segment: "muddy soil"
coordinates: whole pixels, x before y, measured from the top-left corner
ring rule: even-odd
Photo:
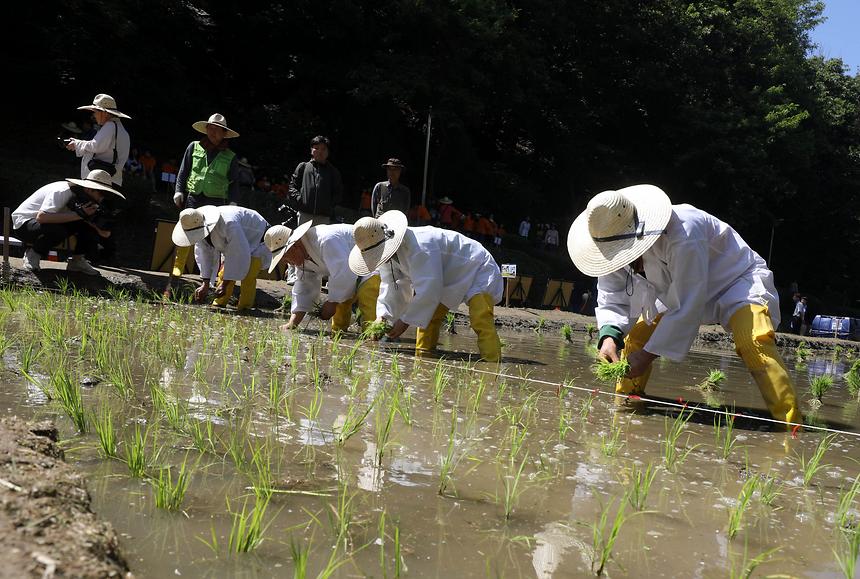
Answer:
[[[101,277],[65,272],[65,265],[61,263],[42,261],[42,271],[35,275],[21,268],[21,259],[10,258],[11,269],[7,278],[11,284],[56,289],[60,280],[67,280],[79,290],[89,293],[108,295],[109,290],[122,290],[133,296],[141,295],[151,299],[163,291],[167,278],[166,273],[126,268],[108,267],[100,268]],[[588,334],[588,327],[596,322],[594,316],[585,316],[567,311],[530,308],[509,308],[497,306],[495,310],[496,325],[506,330],[519,331],[539,331],[548,335],[557,335],[563,325],[569,324],[574,332],[583,335]],[[257,280],[256,310],[251,315],[269,316],[275,309],[280,307],[290,287],[281,281]],[[786,348],[794,348],[803,341],[813,350],[833,350],[838,346],[844,349],[860,350],[860,344],[852,341],[777,333],[777,345]],[[700,327],[696,346],[729,350],[734,350],[732,337],[718,325],[704,325]],[[468,307],[462,304],[456,315],[456,325],[468,326]],[[192,275],[182,278],[187,285],[199,283],[199,276]]]
[[[58,431],[51,422],[29,422],[12,417],[0,420],[0,537],[0,579],[27,577],[67,577],[86,578],[131,577],[126,562],[118,550],[117,536],[109,523],[99,521],[90,506],[91,501],[83,478],[63,460],[63,451],[58,444]]]

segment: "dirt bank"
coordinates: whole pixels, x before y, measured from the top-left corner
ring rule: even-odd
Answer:
[[[141,295],[149,299],[158,299],[167,279],[167,274],[137,269],[108,267],[100,269],[102,277],[64,272],[65,264],[42,261],[42,270],[37,275],[21,269],[21,259],[11,258],[10,284],[56,289],[67,280],[79,290],[94,294],[109,296],[111,292],[122,290],[133,296]],[[595,324],[595,318],[566,311],[531,308],[515,308],[495,307],[496,325],[502,329],[512,331],[540,331],[547,335],[557,335],[563,325],[568,324],[576,334],[584,335],[588,333],[589,326]],[[281,305],[289,286],[280,281],[258,280],[256,304],[258,309],[257,315],[268,316]],[[826,338],[801,337],[791,334],[777,333],[777,342],[780,347],[793,348],[803,341],[814,350],[832,350],[837,347],[859,350],[860,345],[856,342]],[[700,328],[696,346],[721,349],[733,349],[732,337],[717,325],[708,325]],[[468,309],[464,304],[457,313],[456,322],[461,325],[468,324]],[[199,276],[185,276],[189,284],[199,280]]]
[[[0,420],[0,531],[0,578],[41,577],[68,577],[85,578],[130,577],[127,564],[118,550],[116,536],[110,524],[99,521],[90,508],[90,498],[83,479],[63,458],[63,452],[57,444],[58,436],[56,428],[49,422],[33,423],[13,417]]]

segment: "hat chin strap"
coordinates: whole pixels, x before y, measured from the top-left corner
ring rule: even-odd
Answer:
[[[634,216],[636,222],[634,232],[604,237],[592,237],[593,241],[599,243],[635,238],[642,238],[647,236],[660,235],[665,233],[666,229],[652,230],[645,230],[645,221],[638,221],[638,217]]]
[[[394,231],[388,228],[388,226],[383,224],[383,239],[363,249],[362,253],[373,249],[383,244],[394,237]]]

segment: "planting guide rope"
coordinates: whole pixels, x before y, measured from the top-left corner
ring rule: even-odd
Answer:
[[[729,417],[740,416],[744,418],[766,423],[779,424],[791,428],[793,436],[797,429],[801,428],[849,436],[860,439],[860,432],[855,432],[819,426],[793,423],[770,418],[720,410],[699,406],[691,406],[686,403],[668,401],[649,398],[637,395],[624,394],[602,390],[595,388],[587,388],[563,382],[554,382],[522,376],[518,376],[474,368],[468,368],[473,372],[537,384],[552,386],[558,389],[564,388],[588,393],[592,395],[599,394],[625,400],[640,401],[662,406]],[[465,368],[455,364],[447,363],[443,361],[441,366],[461,370]],[[395,354],[385,351],[380,352],[391,359]],[[351,347],[346,344],[337,343],[338,346]]]

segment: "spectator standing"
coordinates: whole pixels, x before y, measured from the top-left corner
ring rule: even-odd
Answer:
[[[130,136],[120,120],[132,118],[119,111],[115,99],[108,94],[97,94],[94,99],[92,104],[78,107],[79,110],[86,110],[93,111],[96,121],[100,125],[100,129],[91,140],[75,139],[70,139],[66,147],[69,151],[74,151],[77,157],[81,157],[81,178],[85,179],[91,170],[102,169],[112,176],[112,181],[116,188],[121,187],[123,182],[123,169],[129,156],[130,144]]]
[[[238,137],[239,133],[228,127],[226,118],[218,113],[214,113],[205,121],[199,121],[192,124],[193,129],[205,135],[202,139],[190,142],[186,149],[176,180],[176,189],[172,199],[179,210],[209,206],[235,205],[238,197],[238,164],[235,153],[229,148],[230,139]],[[188,256],[191,251],[191,245],[182,245],[177,249],[173,268],[164,291],[165,298],[169,298],[172,291],[172,285],[183,273]]]
[[[519,226],[518,232],[519,236],[527,239],[529,236],[531,226],[530,217],[527,216],[524,220],[522,220]]]
[[[557,251],[559,243],[559,234],[554,223],[549,226],[546,232],[545,237],[545,242],[546,246],[549,250],[554,252]]]
[[[139,161],[143,172],[143,177],[151,186],[151,190],[154,194],[156,188],[155,169],[157,162],[155,158],[149,150],[144,150],[144,152],[140,157]]]
[[[807,335],[809,321],[808,300],[806,296],[802,296],[800,302],[802,309],[801,322],[799,328],[799,333],[803,336]]]
[[[459,224],[460,213],[454,208],[452,199],[447,196],[443,196],[439,201],[438,214],[439,224],[442,228],[455,229]]]
[[[247,158],[243,157],[238,160],[237,179],[240,187],[244,187],[254,190],[255,178],[253,168]]]
[[[791,333],[800,335],[801,327],[805,312],[805,308],[801,300],[800,294],[794,291],[792,298],[795,304],[790,325],[790,329]]]
[[[311,141],[311,160],[298,164],[292,176],[290,184],[290,196],[293,200],[299,212],[298,221],[299,225],[311,220],[314,225],[330,223],[333,219],[335,206],[341,201],[343,192],[343,186],[340,172],[329,160],[330,151],[329,140],[323,136],[316,136]]]
[[[27,198],[12,214],[13,229],[18,237],[32,245],[25,253],[23,260],[24,269],[34,272],[40,271],[40,260],[48,255],[51,248],[72,236],[76,236],[75,252],[67,265],[67,271],[76,271],[90,275],[100,275],[86,259],[86,255],[95,251],[98,240],[110,236],[111,232],[100,227],[98,220],[99,206],[107,192],[122,198],[122,193],[113,188],[111,177],[106,171],[93,170],[82,180],[70,178],[43,186]]]
[[[371,214],[372,196],[370,190],[364,188],[361,192],[359,207],[359,214],[362,216],[370,216]]]
[[[376,217],[389,210],[398,210],[405,214],[409,212],[411,204],[411,190],[400,182],[401,173],[406,168],[398,158],[390,158],[382,167],[386,169],[388,180],[376,184],[372,192],[371,207],[371,214]]]

